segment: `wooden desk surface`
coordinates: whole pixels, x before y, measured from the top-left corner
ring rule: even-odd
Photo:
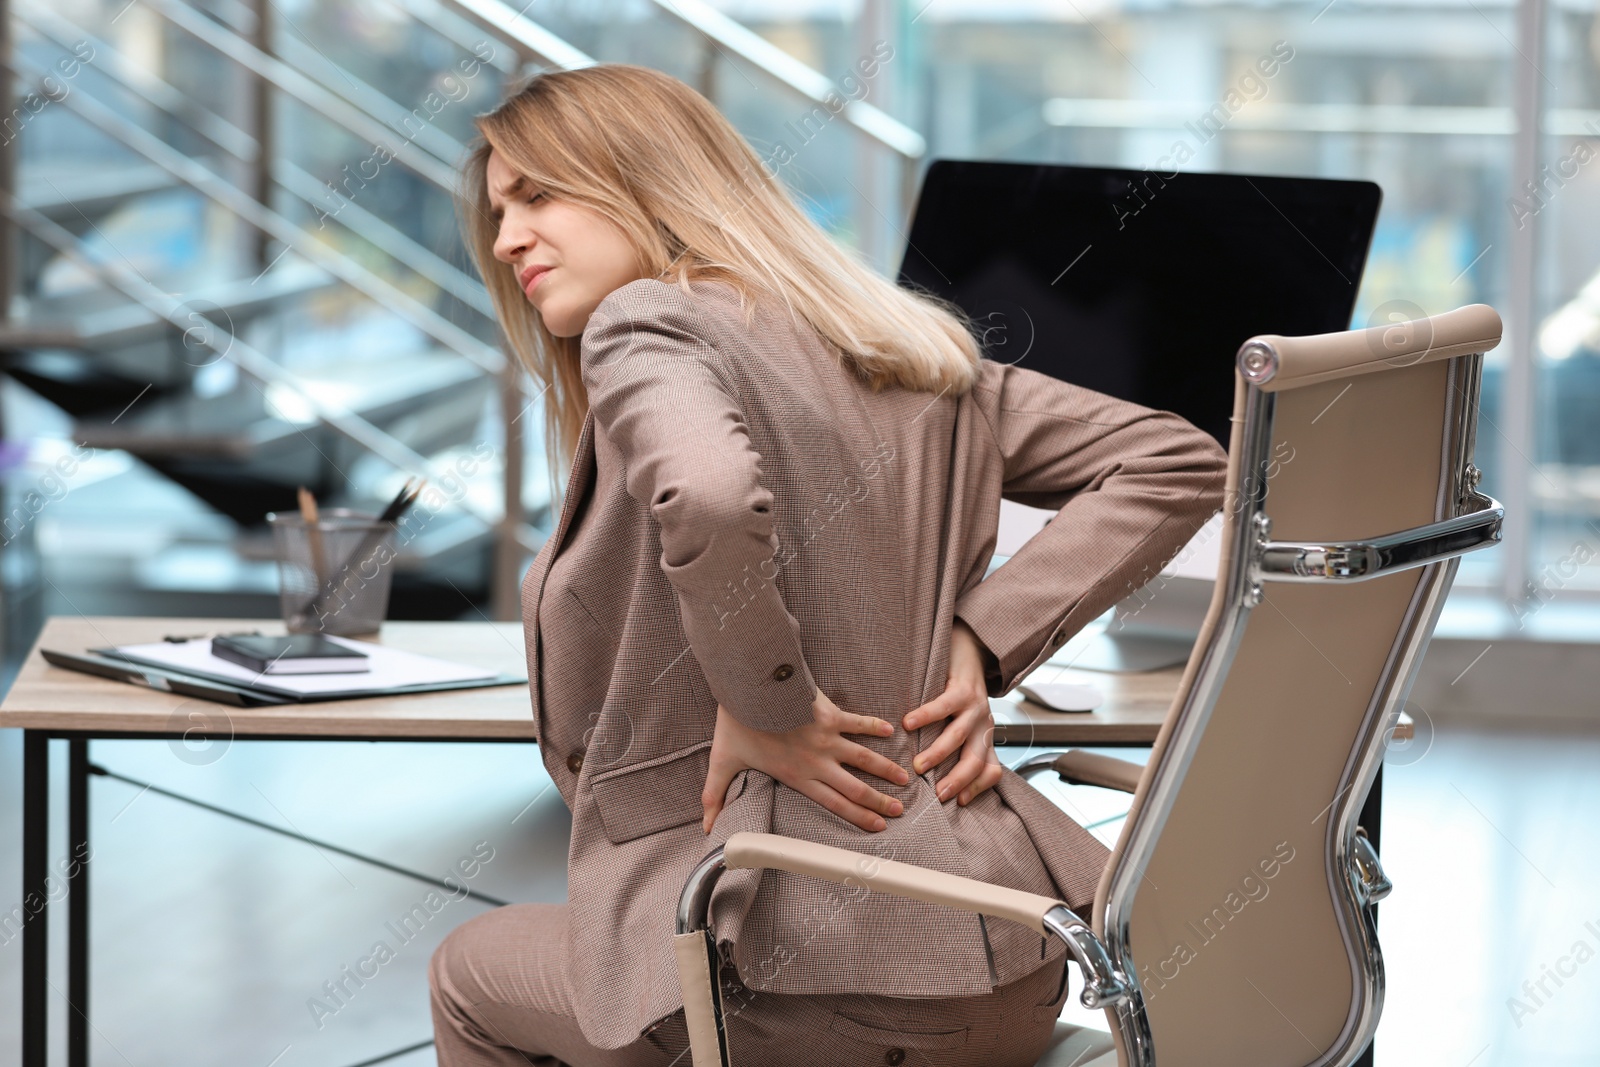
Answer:
[[[1095,686],[1106,696],[1100,708],[1090,713],[1060,713],[1037,705],[1015,692],[989,702],[996,721],[996,745],[1153,745],[1176,694],[1184,666],[1134,673],[1112,673],[1045,666],[1035,673],[1035,680]],[[1388,735],[1391,741],[1412,739],[1415,735],[1415,721],[1402,710]]]
[[[1017,691],[990,702],[996,723],[996,745],[1148,745],[1153,743],[1169,710],[1184,669],[1180,666],[1147,672],[1114,673],[1045,667],[1034,674],[1035,680],[1094,686],[1105,695],[1101,706],[1091,713],[1057,712],[1025,699]]]
[[[39,655],[39,647],[78,653],[88,648],[159,641],[166,635],[198,635],[257,629],[266,634],[283,634],[282,622],[269,620],[57,616],[49,619],[0,709],[0,726],[105,732],[180,733],[197,725],[210,731],[230,726],[233,734],[317,737],[534,739],[534,722],[527,684],[320,703],[238,707],[172,694],[52,666]],[[379,643],[521,676],[526,670],[521,623],[389,621],[383,624]]]
[[[535,740],[527,684],[348,701],[241,708],[180,696],[50,666],[38,653],[41,646],[75,653],[91,647],[156,641],[167,635],[195,635],[252,629],[281,634],[282,624],[269,620],[57,616],[49,619],[0,709],[0,726],[116,733],[180,733],[198,725],[225,724],[237,735],[275,736]],[[1040,707],[1014,693],[992,701],[998,745],[1148,745],[1154,741],[1181,678],[1181,667],[1128,675],[1048,668],[1038,673],[1047,680],[1094,685],[1106,695],[1100,710],[1089,713],[1060,713]],[[509,673],[526,673],[521,623],[392,621],[384,623],[380,643]],[[1396,736],[1406,736],[1410,724],[1404,721]]]

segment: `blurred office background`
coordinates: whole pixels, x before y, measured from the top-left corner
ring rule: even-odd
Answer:
[[[522,72],[601,61],[637,62],[674,73],[712,98],[779,173],[814,218],[889,274],[896,270],[919,174],[934,157],[1374,179],[1385,197],[1353,326],[1489,302],[1507,318],[1506,341],[1488,357],[1478,449],[1486,489],[1507,504],[1507,544],[1467,558],[1413,703],[1421,738],[1391,774],[1385,857],[1400,888],[1384,910],[1392,983],[1379,1060],[1458,1065],[1591,1063],[1600,1037],[1584,1011],[1600,984],[1524,1017],[1505,1002],[1584,932],[1578,885],[1595,884],[1580,801],[1593,798],[1595,645],[1600,627],[1600,23],[1589,0],[342,0],[7,0],[1,24],[10,98],[0,113],[0,287],[0,623],[6,684],[48,614],[275,617],[277,583],[264,514],[289,509],[301,483],[327,505],[378,508],[409,474],[449,475],[449,504],[398,561],[391,618],[515,619],[519,578],[552,526],[552,495],[537,388],[504,358],[488,301],[461,247],[450,193],[472,122]],[[264,853],[249,831],[96,782],[95,819],[118,822],[96,875],[96,1060],[133,1063],[352,1064],[426,1040],[420,947],[343,1016],[312,1027],[304,1002],[416,894],[405,884],[343,899],[355,876],[307,850]],[[304,829],[431,870],[485,836],[507,842],[492,890],[509,899],[562,899],[565,815],[530,748],[495,748],[239,745],[222,760],[175,759],[166,746],[105,742],[96,759],[231,806],[304,822]],[[17,738],[0,737],[0,911],[15,896]],[[0,1063],[12,1054],[18,947],[0,944]],[[834,116],[829,93],[863,98]],[[432,1063],[426,1047],[386,1062]]]
[[[395,616],[512,615],[516,581],[552,522],[541,413],[528,380],[506,370],[486,298],[462,251],[449,193],[474,114],[491,107],[516,73],[594,59],[656,65],[705,91],[776,168],[815,219],[889,273],[897,268],[918,173],[936,156],[1374,179],[1385,196],[1355,325],[1487,301],[1508,317],[1507,339],[1489,358],[1478,463],[1511,517],[1507,549],[1466,559],[1457,590],[1541,632],[1582,624],[1600,581],[1600,308],[1600,32],[1591,7],[1428,3],[1210,4],[1050,2],[687,3],[538,0],[529,6],[423,0],[283,4],[13,0],[9,5],[13,108],[0,133],[15,204],[4,263],[12,299],[2,345],[5,635],[14,651],[51,610],[271,614],[276,580],[262,518],[307,483],[325,503],[372,507],[412,471],[458,472],[450,509],[403,553]],[[863,98],[836,117],[821,103],[830,91]]]

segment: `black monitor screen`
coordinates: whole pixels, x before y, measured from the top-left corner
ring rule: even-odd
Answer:
[[[1255,334],[1314,334],[1348,329],[1380,201],[1380,189],[1372,182],[1197,173],[1176,174],[1089,167],[939,160],[930,164],[918,202],[899,280],[953,301],[971,315],[982,334],[987,355],[1136,403],[1180,414],[1227,446],[1236,354],[1242,343]]]

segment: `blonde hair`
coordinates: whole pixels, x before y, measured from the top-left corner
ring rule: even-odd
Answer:
[[[887,280],[834,240],[802,211],[731,124],[710,102],[683,82],[654,69],[620,63],[538,74],[510,91],[503,103],[474,119],[479,135],[464,166],[463,188],[458,199],[466,244],[487,287],[512,352],[544,388],[546,439],[553,486],[572,459],[589,402],[579,372],[579,337],[555,337],[525,298],[510,267],[493,257],[497,233],[485,184],[490,151],[543,192],[595,209],[620,229],[637,252],[646,277],[676,281],[687,293],[690,280],[719,279],[735,287],[749,323],[757,298],[774,296],[836,349],[842,361],[876,392],[887,386],[937,393],[965,394],[978,377],[981,356],[970,319],[953,304]]]

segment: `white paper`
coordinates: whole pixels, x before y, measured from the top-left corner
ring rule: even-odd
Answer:
[[[252,685],[301,694],[313,694],[390,689],[411,686],[488,679],[500,672],[463,665],[376,644],[329,635],[330,640],[367,654],[371,670],[358,673],[307,675],[264,674],[212,655],[209,637],[180,643],[163,642],[116,647],[118,652],[180,670],[216,676],[247,686]]]

